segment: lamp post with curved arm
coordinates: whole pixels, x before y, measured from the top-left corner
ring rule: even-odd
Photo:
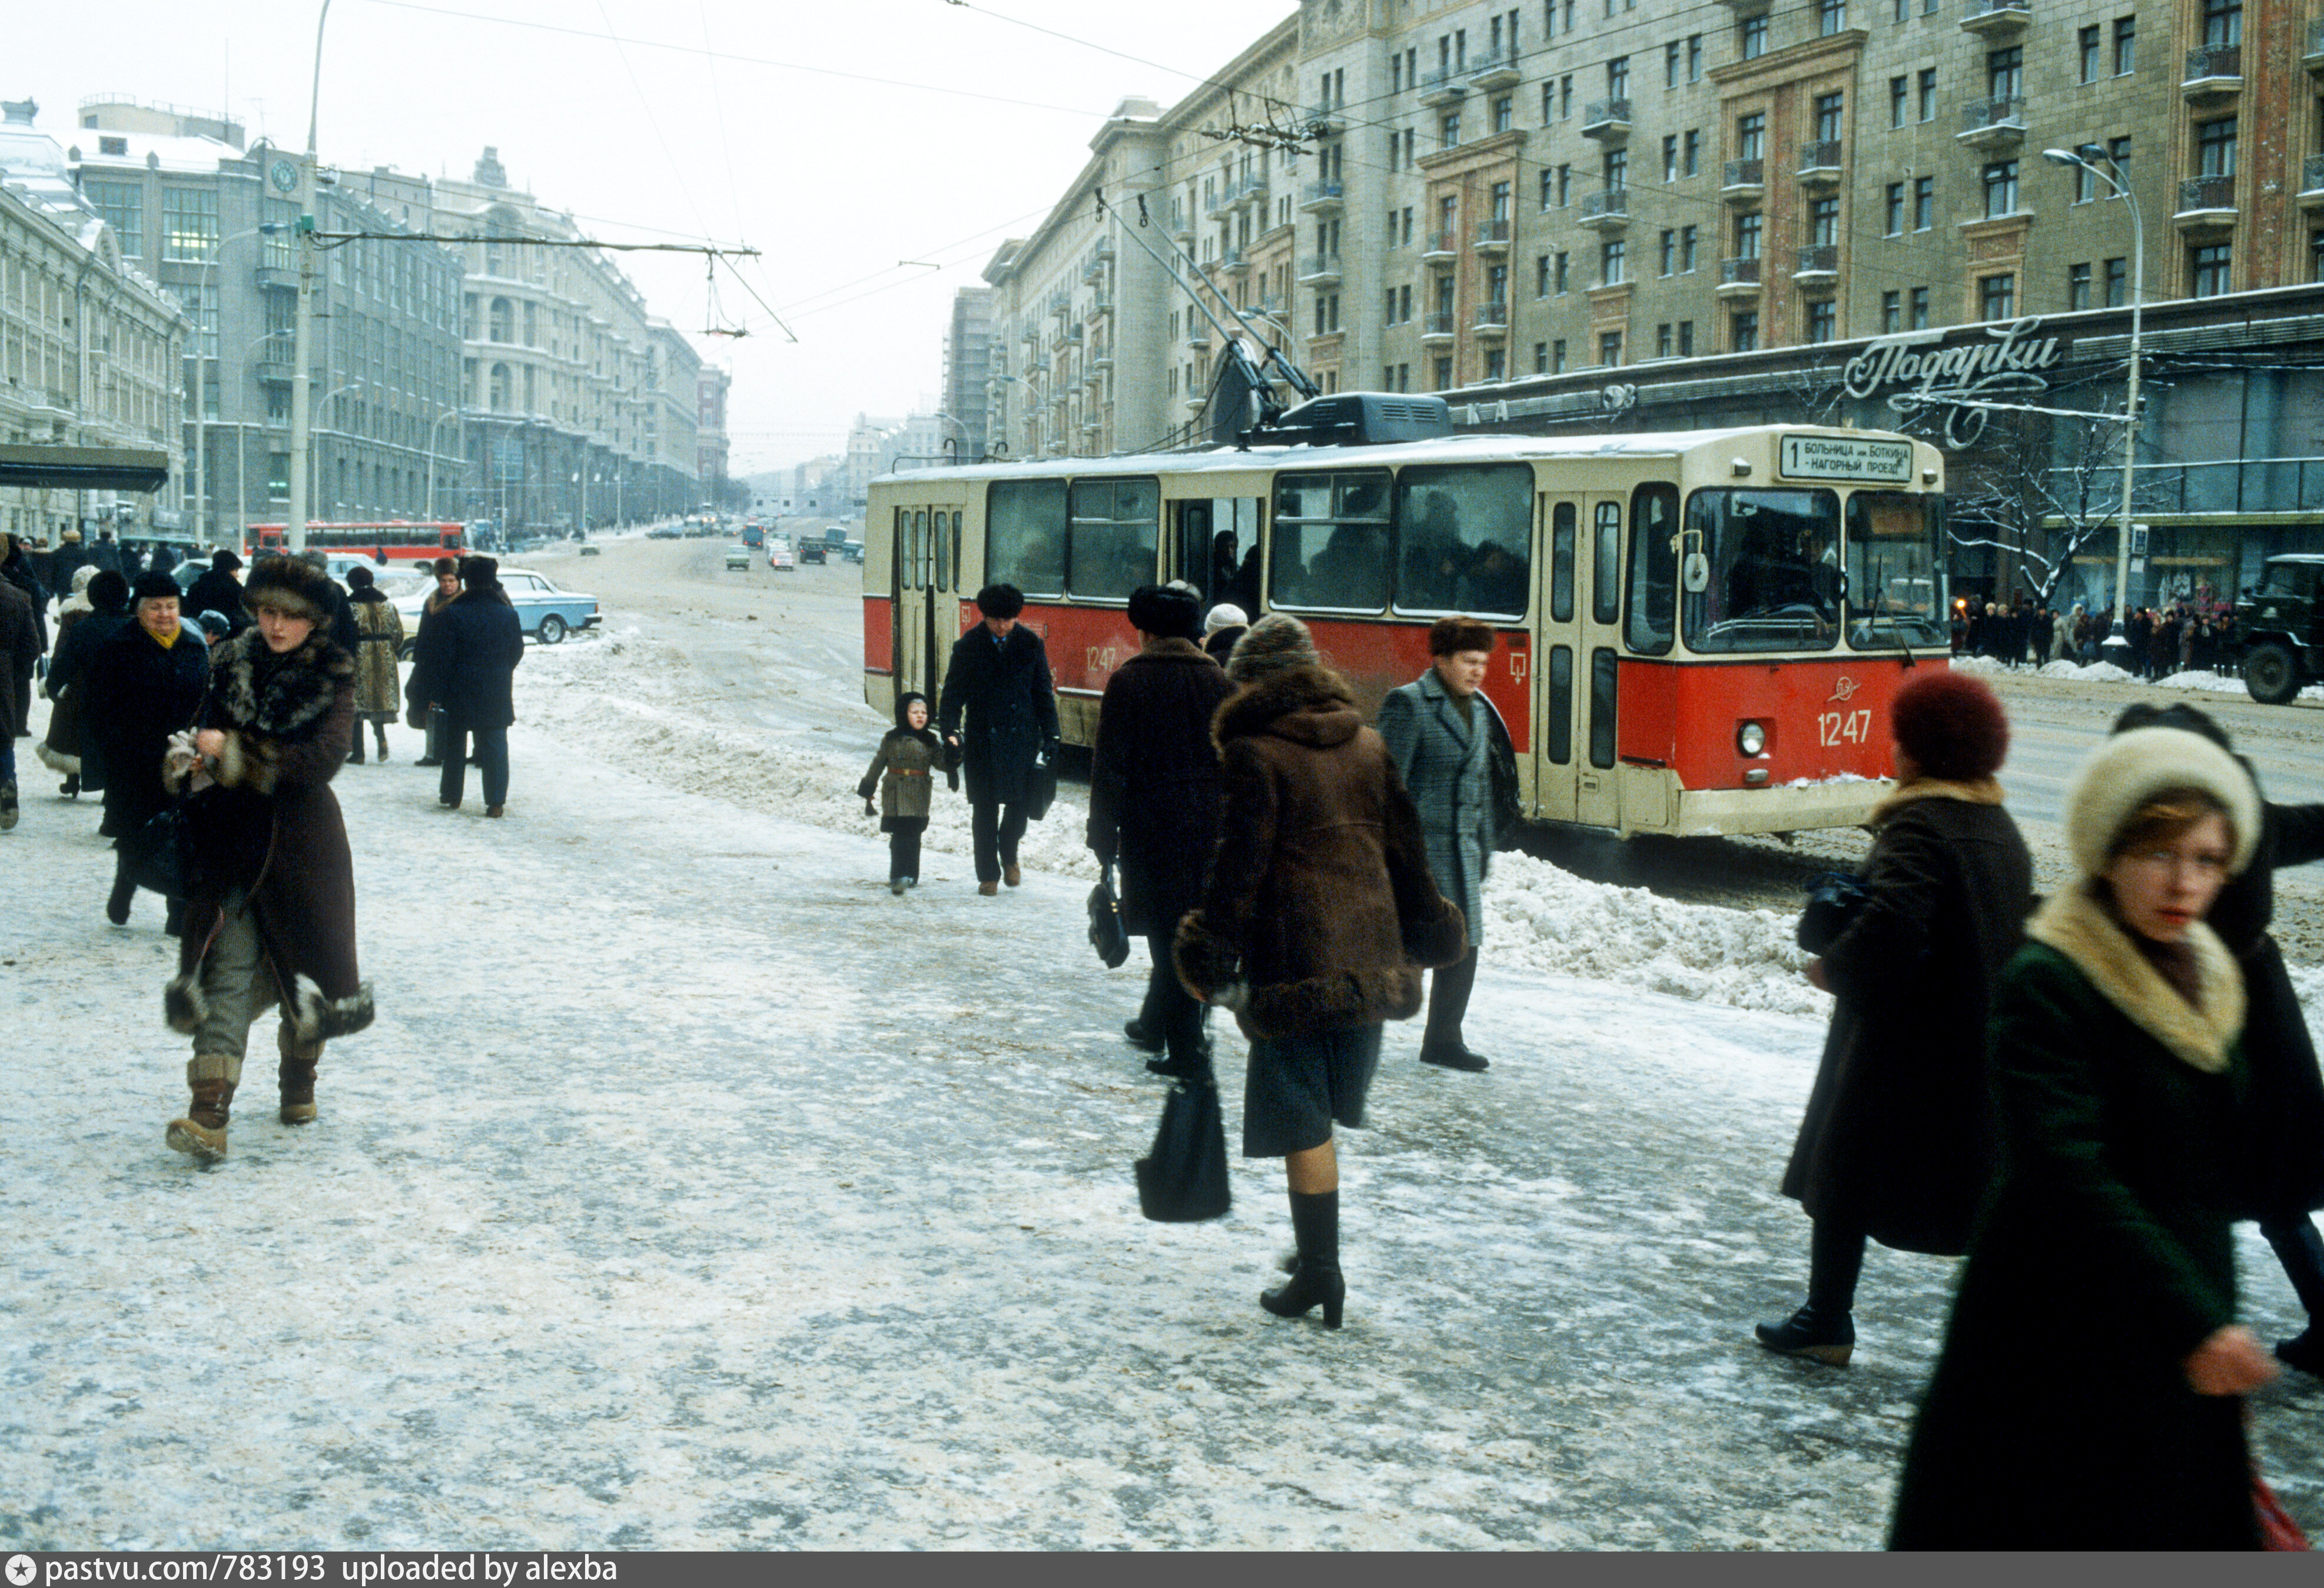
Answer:
[[[197,328],[197,377],[195,395],[197,443],[194,455],[193,484],[195,499],[197,540],[203,545],[211,545],[214,522],[207,489],[206,465],[209,416],[204,411],[210,355],[202,351],[199,339],[206,334]],[[198,295],[205,300],[209,300],[209,287],[217,263],[226,245],[259,234],[272,234],[288,229],[281,222],[266,222],[222,237],[212,245],[198,276]],[[208,303],[213,324],[206,335],[214,338],[217,334],[216,302]]]
[[[1030,400],[1038,403],[1033,430],[1034,456],[1038,457],[1046,453],[1047,423],[1047,394],[1045,387],[1036,388],[1028,378],[1007,374],[1000,374],[993,378],[1024,386]]]
[[[431,522],[436,521],[437,433],[447,419],[456,418],[463,411],[456,405],[444,411],[432,421],[429,436],[429,469],[427,491],[428,517]]]
[[[2139,387],[2141,365],[2144,262],[2144,226],[2137,201],[2118,162],[2094,144],[2085,144],[2074,151],[2057,148],[2044,149],[2043,157],[2053,164],[2079,168],[2104,180],[2127,203],[2134,227],[2134,243],[2129,355],[2126,385],[2113,626],[2101,650],[2107,660],[2127,670],[2134,670],[2126,627],[2135,448],[2140,427]],[[2110,171],[2093,162],[2094,158],[2106,160]]]

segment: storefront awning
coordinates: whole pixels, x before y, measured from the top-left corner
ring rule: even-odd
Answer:
[[[161,490],[169,479],[169,457],[161,450],[81,447],[16,445],[0,445],[0,486],[102,490],[146,494]]]

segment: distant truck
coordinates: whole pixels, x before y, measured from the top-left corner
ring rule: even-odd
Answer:
[[[742,544],[753,549],[761,549],[764,545],[765,529],[761,523],[754,522],[745,522],[742,531]]]
[[[2324,609],[2319,599],[2319,582],[2324,576],[2324,554],[2292,554],[2267,559],[2259,586],[2246,592],[2235,607],[2235,623],[2242,647],[2244,677],[2248,693],[2257,702],[2279,705],[2292,700],[2304,686],[2324,680],[2324,633],[2318,629]]]

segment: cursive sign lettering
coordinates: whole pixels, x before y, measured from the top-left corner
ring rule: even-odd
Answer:
[[[1877,338],[1844,367],[1843,387],[1851,397],[1868,400],[1885,388],[1903,386],[1886,399],[1892,411],[1907,416],[1931,405],[1948,408],[1941,433],[1947,445],[1958,449],[1973,445],[1985,429],[1988,410],[1960,405],[2005,393],[2046,391],[2049,383],[2039,374],[2061,364],[2065,351],[2058,337],[2042,336],[2042,319],[2031,316],[2005,326],[1984,326],[1986,341],[1944,346],[1942,331],[1915,333]]]

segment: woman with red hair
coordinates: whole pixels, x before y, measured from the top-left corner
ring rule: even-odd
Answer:
[[[1992,1161],[1982,1038],[1991,994],[2020,940],[2031,900],[2032,863],[1994,777],[2007,753],[2008,724],[1998,698],[1974,677],[1933,669],[1900,690],[1890,708],[1897,789],[1873,814],[1874,842],[1860,873],[1864,900],[1808,970],[1811,981],[1836,995],[1827,1044],[1782,1187],[1813,1220],[1808,1301],[1784,1320],[1755,1329],[1768,1350],[1844,1366],[1854,1349],[1853,1298],[1868,1238],[1895,1249],[1945,1255],[1962,1254]]]

